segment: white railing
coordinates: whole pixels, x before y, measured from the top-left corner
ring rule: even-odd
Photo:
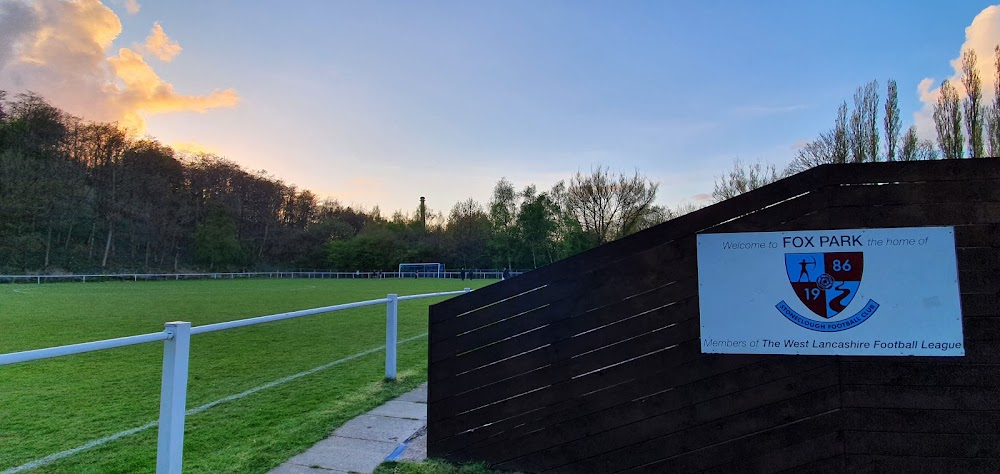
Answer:
[[[0,366],[159,341],[164,341],[164,352],[161,381],[160,408],[156,473],[181,473],[188,370],[190,349],[190,337],[194,335],[300,317],[386,303],[386,337],[385,378],[396,379],[396,357],[398,301],[455,295],[470,292],[470,287],[463,290],[402,296],[390,294],[385,298],[355,302],[192,327],[190,322],[165,322],[165,331],[48,348],[0,354]]]
[[[104,274],[0,275],[0,283],[36,283],[76,281],[110,281],[171,280],[206,279],[269,278],[309,278],[332,279],[371,279],[394,278],[441,278],[458,279],[462,278],[462,271],[449,271],[441,273],[429,272],[330,272],[309,271],[311,272],[225,272],[203,273],[124,273]],[[466,271],[466,279],[503,279],[503,271],[486,270],[484,271]],[[511,272],[510,276],[520,274],[519,272]]]

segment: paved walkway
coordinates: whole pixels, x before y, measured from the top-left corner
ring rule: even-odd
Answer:
[[[427,401],[427,383],[412,391],[386,403],[366,414],[356,417],[339,428],[327,439],[320,442],[271,471],[270,474],[303,474],[370,473],[380,464],[388,458],[392,460],[422,460],[426,457],[425,437],[420,435],[426,431]]]

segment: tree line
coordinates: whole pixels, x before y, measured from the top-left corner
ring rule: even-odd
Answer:
[[[772,164],[761,162],[748,163],[737,161],[729,172],[715,180],[713,199],[720,201],[762,186],[776,180],[822,164],[997,157],[1000,153],[1000,44],[994,48],[994,101],[986,104],[975,50],[964,50],[961,57],[961,85],[965,96],[960,96],[959,89],[946,78],[941,83],[937,100],[932,110],[937,142],[918,138],[916,126],[912,124],[902,135],[896,80],[887,80],[885,102],[880,99],[878,80],[874,80],[858,87],[854,93],[850,110],[846,100],[839,106],[833,127],[801,147],[789,165],[781,172]]]
[[[247,171],[232,161],[210,154],[181,153],[150,138],[135,138],[114,123],[90,122],[60,110],[33,92],[9,95],[0,90],[0,273],[129,272],[313,269],[392,271],[402,262],[440,262],[451,268],[535,268],[670,219],[671,211],[654,204],[659,185],[637,172],[625,174],[601,167],[578,173],[543,192],[531,183],[519,189],[507,179],[499,179],[487,204],[470,199],[455,204],[447,214],[421,206],[412,214],[399,211],[384,217],[377,206],[371,209],[346,206],[333,199],[320,200],[313,192],[291,185],[262,171]]]

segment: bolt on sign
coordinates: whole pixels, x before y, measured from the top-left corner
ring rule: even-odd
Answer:
[[[714,234],[697,235],[697,250],[701,330],[701,345],[703,353],[766,354],[961,356],[965,355],[953,227],[908,228]]]

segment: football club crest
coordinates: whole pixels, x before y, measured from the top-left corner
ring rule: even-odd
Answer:
[[[861,311],[846,319],[837,318],[848,307],[860,289],[864,267],[864,252],[827,252],[825,253],[788,253],[784,255],[787,276],[792,289],[802,304],[813,314],[821,319],[814,319],[801,315],[783,301],[776,306],[782,314],[792,322],[808,329],[825,332],[842,331],[858,325],[868,319],[878,308],[878,304],[870,300]]]

